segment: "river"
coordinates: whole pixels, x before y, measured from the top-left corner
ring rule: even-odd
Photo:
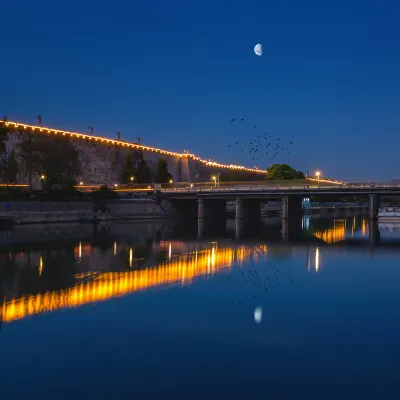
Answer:
[[[172,221],[110,224],[102,226],[69,224],[53,226],[25,226],[11,232],[0,232],[0,355],[0,399],[79,399],[96,398],[119,399],[235,398],[246,399],[381,399],[400,398],[400,224],[381,224],[374,227],[361,215],[336,217],[303,217],[302,232],[295,240],[283,240],[280,219],[271,218],[238,234],[234,220],[221,227],[202,230],[200,239],[198,227]],[[379,240],[371,232],[377,229]]]

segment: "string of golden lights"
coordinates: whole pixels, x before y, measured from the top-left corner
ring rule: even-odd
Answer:
[[[161,154],[182,158],[187,158],[204,164],[211,167],[235,170],[264,174],[265,174],[265,171],[255,168],[248,168],[243,166],[230,164],[230,165],[205,160],[193,154],[187,152],[181,153],[173,152],[153,147],[121,140],[117,140],[75,132],[66,131],[47,127],[31,125],[19,122],[0,120],[0,123],[4,123],[7,127],[22,128],[20,129],[35,131],[43,133],[66,136],[68,137],[92,141],[110,145],[154,152]]]

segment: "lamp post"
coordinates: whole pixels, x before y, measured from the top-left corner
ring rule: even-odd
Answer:
[[[217,184],[216,176],[212,176],[212,180],[214,181],[214,185],[216,188]]]
[[[44,184],[46,177],[45,175],[41,175],[40,179],[41,179],[42,192],[44,192]]]
[[[320,173],[321,175],[320,171],[317,171],[316,174],[318,182],[318,188],[320,188]]]
[[[134,176],[130,176],[130,183],[133,188]]]

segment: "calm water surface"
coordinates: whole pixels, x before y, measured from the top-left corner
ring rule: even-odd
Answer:
[[[199,240],[197,228],[166,223],[116,224],[106,226],[66,225],[43,227],[27,227],[11,232],[0,232],[1,331],[0,336],[0,399],[70,399],[97,398],[120,399],[232,398],[251,399],[399,399],[400,392],[400,224],[372,226],[360,216],[327,218],[304,217],[302,235],[292,242],[280,240],[281,229],[279,220],[270,219],[258,228],[251,227],[236,241],[234,220],[221,230],[211,229]]]

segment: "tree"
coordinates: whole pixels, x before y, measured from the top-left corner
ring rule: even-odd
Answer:
[[[6,141],[8,138],[9,129],[5,124],[4,122],[0,122],[0,155],[3,155],[6,150]],[[5,119],[6,121],[6,116]]]
[[[137,170],[134,164],[133,156],[132,152],[128,152],[126,155],[125,164],[122,176],[122,182],[126,184],[126,183],[130,183],[132,182],[131,177],[133,177],[133,182],[137,182]]]
[[[152,181],[152,176],[150,168],[146,162],[146,161],[142,159],[138,168],[137,173],[137,182],[140,183],[151,183]]]
[[[304,172],[303,172],[299,170],[297,172],[297,179],[306,179],[305,176]]]
[[[304,179],[304,173],[300,171],[296,171],[295,169],[290,166],[286,164],[274,164],[269,168],[267,168],[267,179],[276,179],[285,180],[300,179]]]
[[[168,171],[168,166],[167,162],[163,159],[159,158],[157,162],[157,182],[160,183],[168,183],[172,178],[171,174]]]
[[[8,155],[5,151],[4,158],[3,157],[4,162],[2,166],[3,168],[3,174],[4,180],[7,184],[16,182],[18,171],[19,171],[14,149]]]
[[[45,175],[45,188],[51,189],[55,186],[60,186],[65,189],[71,189],[76,183],[76,178],[79,171],[78,153],[71,142],[66,138],[62,136],[54,136],[36,135],[28,134],[19,145],[19,157],[25,169],[28,170],[38,178]]]

